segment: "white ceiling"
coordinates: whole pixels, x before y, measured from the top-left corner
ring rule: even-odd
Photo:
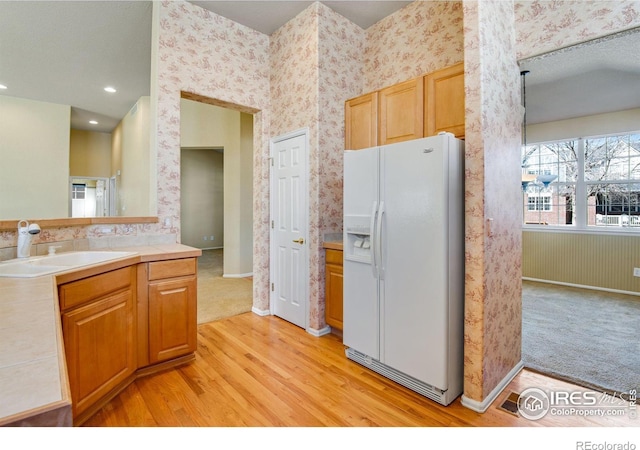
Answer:
[[[139,0],[133,1],[10,1],[0,0],[0,83],[8,86],[8,90],[0,90],[0,94],[72,105],[72,127],[110,132],[141,95],[150,95],[151,2]],[[600,39],[593,45],[581,45],[578,49],[555,52],[552,56],[536,57],[522,62],[522,68],[530,71],[526,78],[527,88],[527,121],[531,123],[630,108],[640,107],[640,60],[637,50],[640,46],[640,33],[628,33],[624,40]],[[310,5],[311,1],[210,1],[190,2],[269,35]],[[409,3],[405,1],[348,0],[344,1],[323,1],[326,5],[365,29]],[[117,94],[107,94],[102,89],[110,84],[118,89]],[[90,119],[99,120],[99,126],[87,125]]]
[[[71,118],[72,128],[89,129],[88,121],[95,118],[100,124],[91,129],[110,132],[132,107],[140,96],[150,94],[151,2],[141,1],[120,2],[104,1],[0,1],[0,84],[6,85],[8,89],[0,91],[0,95],[5,95],[68,105],[72,105]],[[119,92],[109,95],[102,89],[107,86],[114,86]]]
[[[210,11],[268,35],[271,34],[314,2],[293,0],[281,1],[223,1],[210,0],[206,1],[189,1],[192,3]],[[322,1],[322,3],[365,30],[367,28],[413,1],[388,0],[351,0],[349,1]]]
[[[139,0],[129,1],[66,1],[60,0],[38,1],[12,1],[0,0],[0,83],[7,86],[8,90],[0,90],[1,95],[72,105],[71,123],[73,128],[110,132],[131,108],[140,96],[150,94],[151,2]],[[193,1],[199,6],[266,34],[270,34],[310,5],[313,1]],[[365,28],[412,2],[408,1],[329,1],[324,3],[353,22]],[[116,94],[107,94],[102,89],[109,84],[119,90]],[[87,124],[92,118],[100,124],[95,126]]]
[[[521,61],[520,69],[530,71],[525,77],[527,116],[527,124],[532,124],[636,108],[640,108],[640,27],[604,37]]]

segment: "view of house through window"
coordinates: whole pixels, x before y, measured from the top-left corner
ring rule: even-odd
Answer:
[[[631,134],[585,138],[528,145],[522,149],[522,175],[524,223],[531,225],[573,226],[577,228],[598,227],[640,227],[640,132]]]

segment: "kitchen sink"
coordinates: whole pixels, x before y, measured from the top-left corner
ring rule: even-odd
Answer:
[[[46,256],[34,257],[21,260],[12,260],[4,262],[0,262],[0,277],[18,277],[27,278],[56,273],[74,268],[95,264],[130,256],[136,255],[136,252],[116,251],[78,251]]]
[[[78,252],[70,252],[47,256],[31,261],[32,265],[55,266],[69,266],[73,267],[77,266],[81,266],[108,261],[114,259],[135,255],[135,252],[97,251],[80,251]]]

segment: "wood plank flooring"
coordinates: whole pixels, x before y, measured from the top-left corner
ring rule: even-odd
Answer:
[[[631,419],[628,414],[622,417],[547,416],[535,422],[508,413],[496,407],[513,391],[518,393],[529,387],[578,390],[582,389],[524,369],[485,413],[480,414],[462,406],[460,397],[446,408],[411,391],[347,359],[340,337],[333,335],[316,337],[293,325],[274,316],[261,317],[252,313],[243,314],[199,326],[196,360],[189,364],[137,380],[83,425],[87,427],[560,427],[640,426],[640,419]]]

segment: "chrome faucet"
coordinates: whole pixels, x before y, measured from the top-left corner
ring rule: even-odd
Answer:
[[[31,243],[33,236],[41,232],[40,226],[34,223],[32,224],[25,220],[20,220],[18,223],[18,233],[17,256],[19,258],[26,258],[30,256]]]

